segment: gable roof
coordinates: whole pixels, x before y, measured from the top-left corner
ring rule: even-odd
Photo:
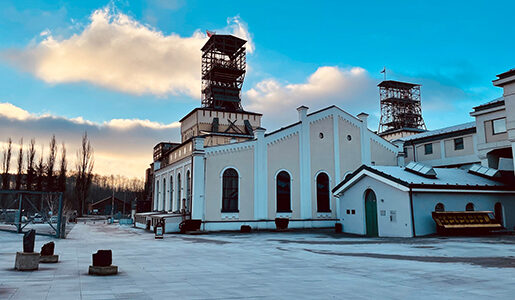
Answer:
[[[428,140],[433,139],[438,137],[439,138],[443,136],[459,135],[469,133],[476,133],[476,121],[471,121],[473,122],[469,122],[452,126],[439,129],[435,130],[428,131],[421,133],[408,136],[397,139],[397,140],[407,142],[423,140]]]
[[[395,166],[375,166],[363,165],[350,174],[332,190],[332,194],[339,194],[343,192],[364,176],[369,176],[384,180],[381,181],[403,190],[414,188],[435,189],[446,189],[475,191],[476,190],[515,191],[515,185],[507,185],[501,182],[469,173],[468,170],[448,168],[433,168],[436,173],[436,178],[429,178],[407,171],[405,167]]]
[[[479,106],[473,107],[474,112],[476,112],[504,105],[505,103],[503,96],[495,99],[480,105]]]

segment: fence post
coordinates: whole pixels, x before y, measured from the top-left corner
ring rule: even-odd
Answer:
[[[61,196],[63,195],[61,191],[59,194],[59,199],[58,218],[58,222],[57,227],[56,238],[62,238],[64,237],[64,233],[61,227],[62,221],[62,211],[63,207],[62,202],[63,197]]]
[[[21,216],[22,210],[22,193],[19,193],[18,198],[19,204],[17,228],[17,232],[20,233],[21,233],[21,226],[22,214]]]

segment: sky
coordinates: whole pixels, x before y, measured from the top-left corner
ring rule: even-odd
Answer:
[[[152,147],[160,141],[179,141],[179,119],[200,104],[200,49],[207,40],[206,30],[235,35],[247,40],[247,57],[248,69],[242,92],[242,104],[245,110],[263,113],[263,127],[270,131],[297,121],[296,106],[305,105],[312,111],[331,105],[336,105],[354,115],[363,111],[370,114],[369,124],[370,130],[377,130],[380,114],[378,84],[383,78],[382,69],[386,67],[388,79],[406,81],[421,84],[423,116],[428,129],[436,129],[474,120],[469,115],[472,107],[502,96],[502,90],[491,85],[495,75],[515,67],[515,26],[510,22],[515,4],[509,1],[184,1],[147,0],[135,1],[7,1],[0,3],[0,146],[4,147],[8,137],[13,137],[15,148],[34,137],[44,152],[52,135],[65,144],[72,162],[83,132],[87,131],[95,151],[95,172],[141,178],[152,159]]]

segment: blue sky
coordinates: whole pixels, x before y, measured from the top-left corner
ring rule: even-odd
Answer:
[[[193,77],[198,70],[194,62],[177,68],[176,74],[165,69],[172,69],[186,57],[200,57],[200,51],[190,50],[203,43],[205,29],[221,32],[246,34],[254,50],[248,54],[249,70],[244,84],[243,101],[245,108],[265,113],[264,126],[271,131],[296,119],[295,107],[305,104],[314,110],[334,103],[353,114],[365,111],[371,115],[371,129],[378,128],[379,96],[376,86],[382,78],[381,69],[386,66],[389,79],[404,80],[422,84],[422,104],[424,117],[429,130],[472,120],[468,114],[472,107],[500,96],[502,91],[491,84],[496,75],[515,66],[514,44],[515,28],[510,20],[515,5],[508,1],[308,1],[178,1],[150,0],[145,1],[2,1],[0,7],[0,103],[9,103],[11,108],[22,110],[33,118],[60,118],[64,121],[82,120],[83,124],[106,128],[113,119],[136,120],[143,131],[158,128],[161,132],[151,136],[156,139],[171,140],[177,138],[177,128],[171,125],[200,103],[200,95],[188,79],[178,74],[185,69]],[[146,46],[152,52],[152,43],[165,43],[167,36],[176,36],[178,41],[166,42],[168,54],[148,62],[164,68],[155,74],[141,66],[132,66],[132,60],[146,60],[122,47],[118,53],[105,53],[103,60],[95,61],[96,71],[79,72],[81,61],[91,61],[104,43],[93,43],[102,31],[85,34],[92,26],[94,13],[104,9],[109,10],[104,16],[110,33],[124,35],[123,45],[140,45],[130,35],[143,27],[147,33]],[[123,74],[143,72],[150,83],[138,87],[123,81],[123,76],[112,80],[107,72]],[[55,41],[53,51],[67,51],[68,65],[42,46],[50,38]],[[31,135],[46,138],[45,132],[27,129],[19,132],[3,128],[2,135]],[[114,29],[113,17],[124,16],[131,20]],[[73,54],[85,41],[89,43],[88,53]],[[156,90],[149,86],[155,79],[162,80],[163,89]],[[175,56],[175,45],[183,43],[190,47]],[[153,139],[145,141],[149,162]],[[55,129],[65,135],[65,127]],[[45,131],[52,131],[52,124]],[[152,123],[146,125],[141,120]]]

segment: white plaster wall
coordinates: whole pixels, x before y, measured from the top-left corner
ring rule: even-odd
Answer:
[[[463,156],[467,155],[474,154],[474,150],[473,135],[469,135],[465,136],[455,137],[453,138],[444,140],[445,150],[445,157],[454,157]],[[461,137],[462,138],[463,138],[464,145],[464,149],[460,150],[454,150],[454,140]]]
[[[339,128],[340,158],[340,178],[343,178],[346,173],[351,172],[358,168],[362,164],[361,155],[361,144],[360,129],[356,126],[345,120],[339,117],[338,124]],[[351,136],[351,140],[346,139],[349,134]]]
[[[397,154],[394,152],[384,147],[377,142],[371,139],[370,141],[371,153],[371,161],[375,163],[375,165],[388,165],[393,166],[397,165]]]
[[[428,142],[423,144],[415,145],[416,151],[416,160],[420,162],[430,160],[441,159],[441,150],[440,141],[431,141],[433,142]],[[433,144],[432,149],[433,147],[433,153],[431,154],[426,155],[425,152],[425,144]]]
[[[423,193],[417,192],[413,194],[413,198],[415,225],[415,229],[417,236],[431,234],[436,232],[436,226],[432,217],[432,213],[437,203],[443,203],[446,211],[465,211],[466,204],[470,202],[475,205],[475,211],[494,211],[494,206],[496,202],[502,202],[504,209],[504,215],[506,222],[505,227],[512,229],[515,224],[515,194],[481,193]]]
[[[366,234],[365,205],[365,200],[364,196],[367,189],[371,189],[375,192],[377,200],[378,232],[381,237],[412,237],[411,214],[409,199],[409,194],[367,176],[365,176],[345,192],[340,198],[340,206],[342,223],[344,232],[362,235]],[[390,218],[392,210],[396,212],[396,221],[392,222]],[[354,215],[346,213],[347,209],[357,211]],[[381,210],[385,210],[385,215],[381,216]]]
[[[239,172],[239,198],[238,209],[239,207],[238,219],[243,220],[250,220],[254,218],[254,159],[253,148],[249,149],[223,152],[206,156],[206,175],[205,196],[206,220],[213,221],[222,220],[221,206],[222,204],[222,170],[227,167],[233,167]]]
[[[294,134],[276,142],[268,144],[267,148],[268,154],[268,172],[267,176],[268,184],[268,219],[275,219],[276,215],[277,200],[276,199],[276,174],[281,170],[285,170],[289,172],[292,178],[291,187],[291,200],[292,218],[300,218],[300,177],[299,162],[300,158],[299,151],[299,138],[298,134]]]
[[[311,168],[310,177],[311,187],[312,218],[318,218],[316,192],[316,177],[319,172],[323,172],[327,173],[330,179],[329,189],[331,190],[335,186],[334,177],[334,143],[333,119],[333,115],[310,123],[310,148]],[[330,217],[335,217],[336,215],[335,211],[336,207],[334,198],[330,193],[330,204],[331,212]],[[320,138],[320,133],[323,133],[323,138]],[[323,217],[329,217],[325,213]]]

